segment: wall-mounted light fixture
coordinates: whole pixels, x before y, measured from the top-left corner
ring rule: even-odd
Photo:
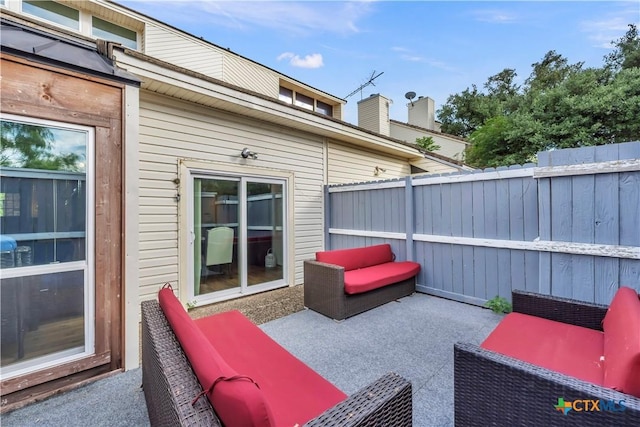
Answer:
[[[379,176],[381,172],[382,173],[385,173],[386,171],[387,170],[378,166],[375,166],[374,171],[374,176]]]
[[[246,159],[249,158],[251,158],[255,160],[258,159],[258,154],[249,150],[248,148],[244,148],[241,153],[241,156]]]

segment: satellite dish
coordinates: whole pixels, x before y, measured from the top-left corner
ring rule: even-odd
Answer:
[[[411,104],[412,108],[414,105],[412,99],[416,97],[416,93],[412,91],[410,91],[405,94],[405,98],[409,100]]]

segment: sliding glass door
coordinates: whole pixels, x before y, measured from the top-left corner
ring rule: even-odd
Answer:
[[[198,175],[194,174],[192,180],[192,222],[193,296],[196,301],[228,298],[235,295],[254,292],[284,285],[285,255],[285,181],[280,179]]]

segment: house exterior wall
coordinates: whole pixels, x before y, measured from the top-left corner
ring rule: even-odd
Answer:
[[[459,172],[461,168],[452,165],[448,165],[444,163],[427,158],[414,161],[410,161],[411,165],[415,166],[426,171],[430,174],[439,174],[448,173]]]
[[[362,148],[344,145],[337,142],[330,141],[328,144],[327,156],[328,174],[328,184],[341,184],[404,177],[411,173],[409,164],[405,159],[401,159],[367,150]],[[383,169],[376,177],[374,170],[376,166]]]
[[[404,141],[414,143],[416,139],[426,136],[432,137],[435,143],[441,147],[436,153],[459,161],[463,160],[465,148],[469,145],[465,141],[435,132],[431,132],[396,122],[391,120],[390,127],[390,137]]]
[[[179,160],[184,159],[208,163],[213,171],[218,163],[238,173],[252,172],[251,163],[279,172],[293,174],[293,182],[288,190],[294,205],[294,214],[287,224],[296,235],[289,259],[293,261],[294,284],[302,283],[302,261],[323,248],[323,216],[322,185],[324,181],[324,151],[322,138],[216,110],[141,91],[140,114],[140,226],[139,243],[140,249],[139,278],[141,299],[155,298],[158,288],[167,281],[181,286],[179,264],[184,263],[179,234],[179,215],[184,215],[187,197],[183,197],[181,202],[176,201],[177,188],[174,181],[178,176]],[[259,159],[249,162],[238,155],[245,146],[259,154]]]
[[[375,94],[358,102],[358,126],[380,134],[386,136],[390,136],[389,121],[389,105],[390,101],[386,98],[378,94]]]
[[[146,23],[144,37],[144,50],[145,54],[159,59],[218,79],[223,80],[223,71],[224,53],[210,44],[198,40],[165,27],[150,23]]]
[[[432,98],[420,96],[416,101],[407,104],[408,112],[408,123],[412,125],[422,127],[429,130],[435,130],[435,102]]]
[[[277,99],[279,95],[279,77],[275,71],[271,71],[262,67],[257,64],[234,55],[226,55],[224,59],[223,80],[228,83],[236,85]]]

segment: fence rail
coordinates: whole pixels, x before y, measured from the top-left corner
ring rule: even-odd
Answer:
[[[326,187],[326,247],[332,249],[360,246],[385,242],[390,243],[399,259],[413,259],[422,265],[417,287],[420,291],[480,305],[497,295],[509,298],[512,287],[607,304],[618,286],[628,285],[640,290],[640,142],[539,153],[537,166],[533,164],[438,176],[410,177],[400,180]]]

